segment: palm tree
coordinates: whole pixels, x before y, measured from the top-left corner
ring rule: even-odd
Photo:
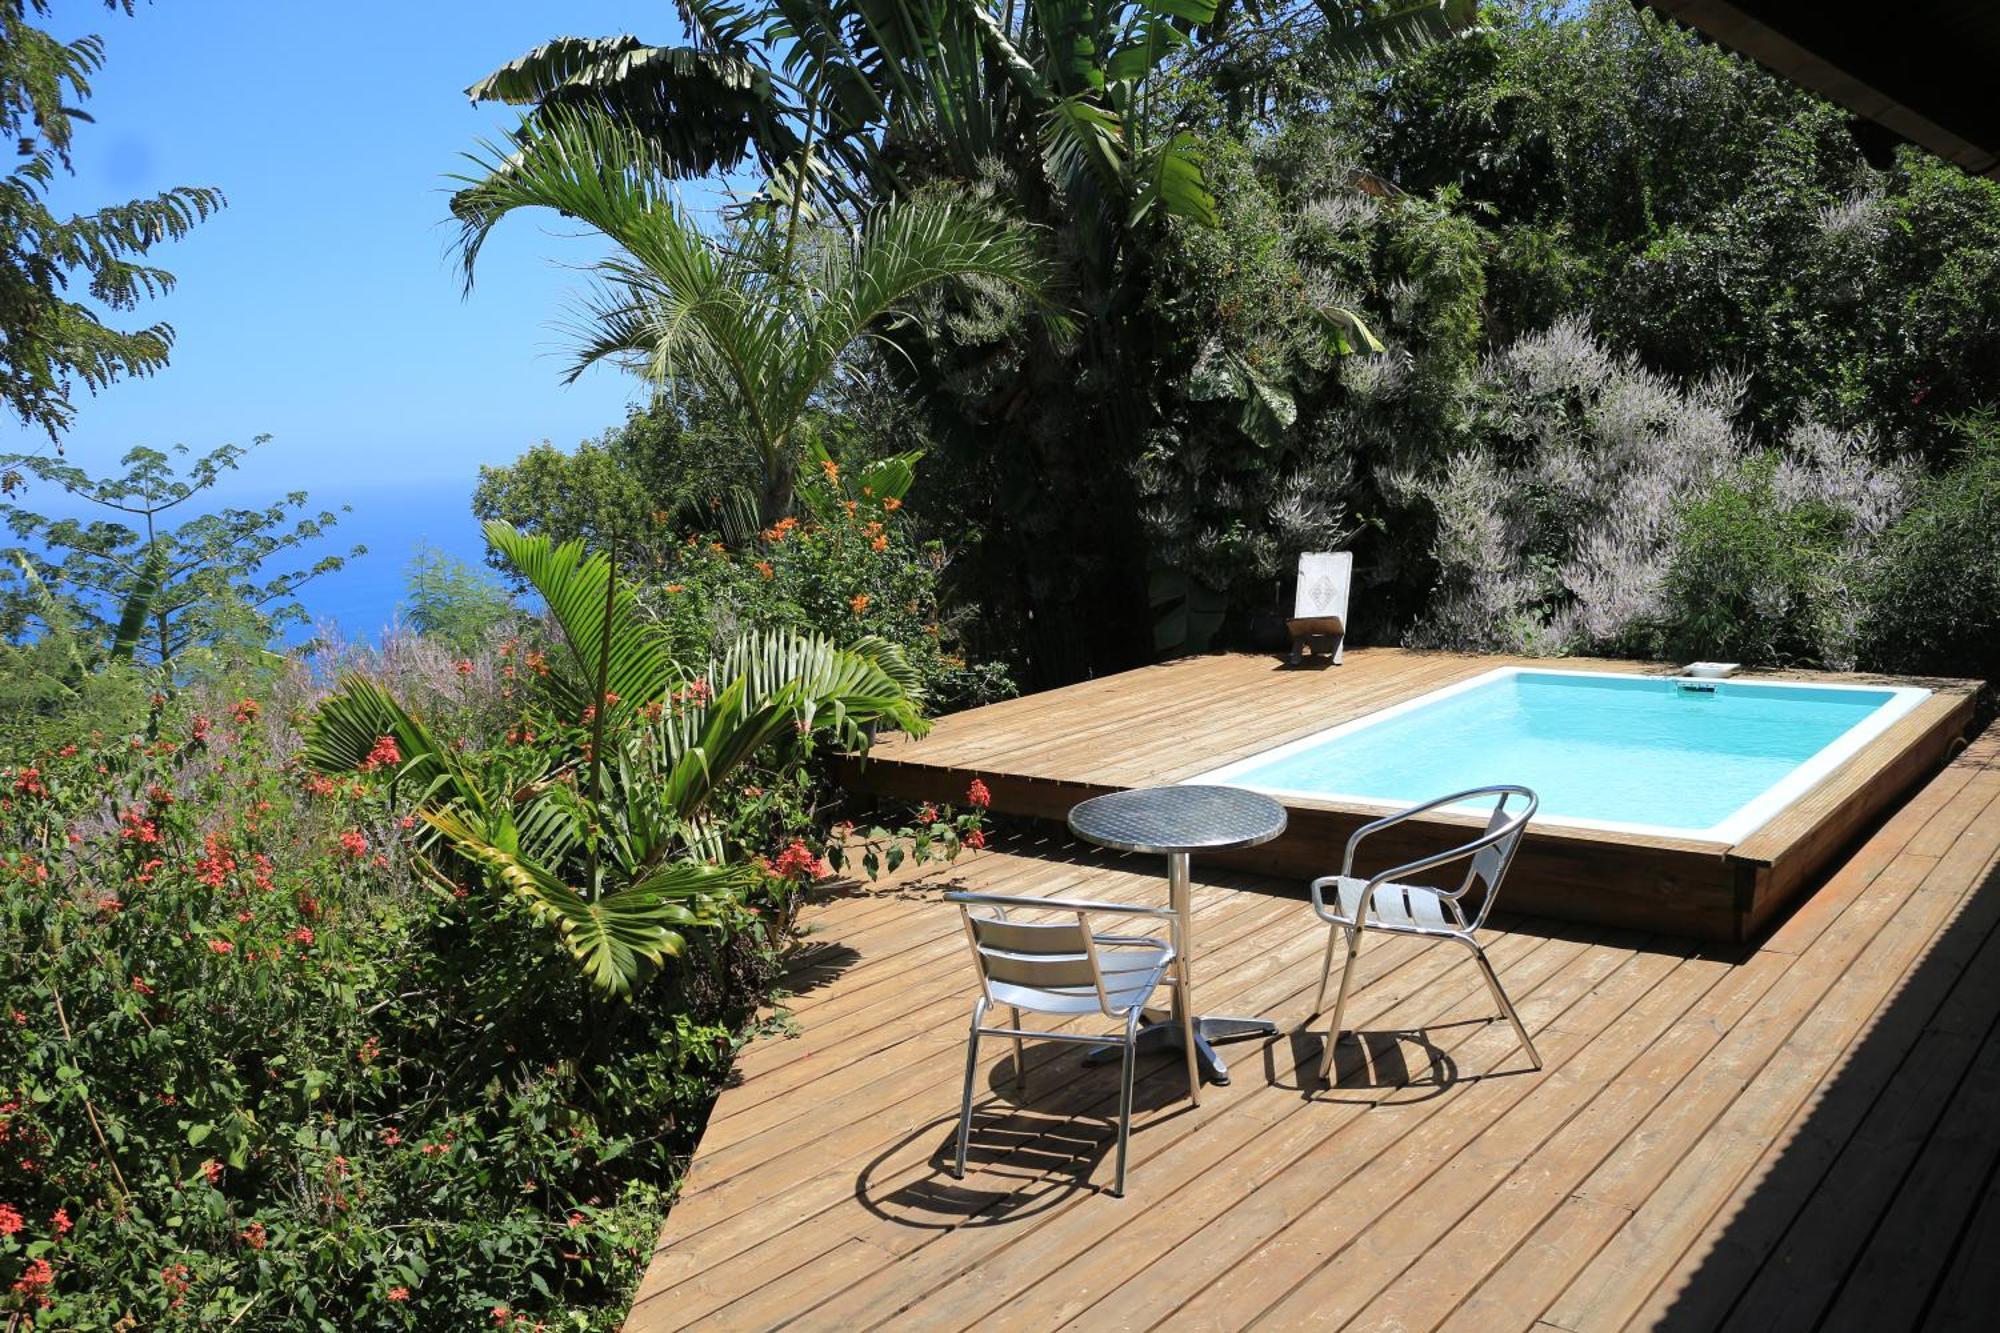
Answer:
[[[521,152],[581,108],[612,113],[648,139],[666,176],[692,180],[754,164],[773,182],[773,193],[852,221],[881,201],[917,197],[937,183],[1003,182],[1004,201],[1017,216],[1042,228],[1082,333],[1072,341],[1027,337],[1020,348],[957,347],[895,331],[910,385],[948,407],[938,420],[977,469],[989,611],[1012,621],[1032,679],[1049,685],[1132,664],[1153,646],[1147,603],[1176,582],[1148,555],[1129,474],[1154,434],[1166,426],[1183,368],[1164,356],[1153,259],[1167,226],[1214,226],[1217,212],[1190,127],[1202,121],[1202,93],[1182,99],[1183,87],[1213,86],[1242,117],[1255,117],[1292,53],[1335,61],[1388,60],[1471,24],[1477,0],[679,0],[689,46],[656,47],[631,36],[550,41],[471,86],[469,96],[528,107]],[[1347,311],[1324,310],[1337,352],[1366,348],[1373,338]],[[1239,375],[1246,419],[1257,420],[1259,384]],[[1012,373],[993,378],[987,366],[1005,361]],[[964,384],[991,385],[968,402]],[[489,161],[496,179],[508,159]]]
[[[589,744],[517,746],[473,761],[442,740],[377,682],[351,675],[316,711],[307,739],[306,758],[319,772],[350,773],[369,762],[383,737],[393,738],[399,759],[394,782],[430,831],[419,864],[445,886],[472,877],[521,902],[554,928],[595,987],[609,996],[630,994],[668,957],[683,950],[685,930],[714,921],[719,900],[746,890],[760,873],[730,850],[709,815],[710,798],[755,756],[784,763],[819,736],[847,749],[866,749],[869,729],[878,723],[921,735],[925,729],[913,676],[895,647],[871,638],[842,648],[816,636],[785,632],[745,635],[719,661],[691,671],[673,662],[660,629],[644,617],[607,556],[488,523],[487,539],[544,598],[565,646],[565,661],[552,680],[560,715],[590,719]]]
[[[761,520],[768,526],[790,509],[800,453],[799,423],[853,353],[927,290],[956,279],[1003,285],[1040,299],[1046,268],[1026,231],[959,204],[921,201],[894,202],[868,212],[853,231],[813,226],[802,192],[722,238],[703,231],[673,197],[672,175],[652,135],[598,107],[555,109],[510,149],[488,146],[451,205],[462,226],[458,242],[469,286],[484,242],[503,218],[521,209],[546,208],[583,222],[615,244],[615,253],[597,263],[570,379],[602,361],[624,364],[664,390],[694,389],[730,406],[762,465]]]

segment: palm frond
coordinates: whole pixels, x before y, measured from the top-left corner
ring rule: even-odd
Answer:
[[[1392,65],[1448,40],[1477,23],[1478,0],[1347,0],[1317,0],[1317,5],[1326,21],[1326,30],[1316,43],[1317,50],[1339,62],[1358,65]]]
[[[336,692],[316,707],[305,737],[306,763],[320,773],[351,773],[361,768],[384,735],[394,739],[401,757],[396,779],[422,803],[463,802],[482,809],[485,804],[478,789],[450,752],[379,683],[355,673],[342,679]]]
[[[507,523],[495,521],[483,525],[487,540],[542,596],[557,624],[575,670],[560,679],[578,718],[587,709],[605,703],[591,697],[600,678],[621,708],[636,708],[665,697],[682,674],[673,661],[664,632],[641,616],[631,590],[618,582],[605,554],[587,554],[580,540],[556,545],[546,534],[524,534]],[[605,651],[608,615],[609,651]]]
[[[525,903],[536,918],[554,927],[593,985],[610,996],[629,995],[656,967],[685,948],[684,929],[708,924],[714,918],[707,900],[746,888],[755,875],[749,868],[680,861],[658,868],[638,881],[591,898],[577,892],[536,859],[494,837],[481,823],[456,806],[423,812],[423,819],[463,857],[480,867],[491,885]]]

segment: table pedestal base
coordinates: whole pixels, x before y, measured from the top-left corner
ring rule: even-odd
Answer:
[[[1214,1048],[1212,1043],[1276,1034],[1277,1028],[1273,1021],[1249,1017],[1205,1016],[1194,1019],[1197,1064],[1205,1081],[1225,1086],[1231,1081],[1228,1066]],[[1183,1047],[1181,1025],[1169,1015],[1155,1017],[1149,1010],[1147,1021],[1137,1035],[1137,1054],[1145,1054],[1167,1050],[1180,1051]],[[1100,1064],[1120,1059],[1122,1048],[1117,1046],[1093,1047],[1086,1057],[1086,1064]]]

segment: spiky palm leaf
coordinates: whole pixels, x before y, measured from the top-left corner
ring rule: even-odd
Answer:
[[[1030,234],[954,202],[899,202],[869,213],[858,237],[822,236],[794,264],[792,240],[726,245],[702,231],[678,205],[658,149],[645,134],[596,108],[553,108],[513,152],[489,149],[452,203],[462,226],[458,243],[469,281],[485,239],[505,216],[525,208],[550,208],[592,227],[614,243],[618,251],[595,266],[598,288],[587,304],[575,374],[604,359],[626,364],[662,386],[690,382],[732,405],[761,458],[765,475],[764,522],[773,522],[789,504],[797,455],[795,427],[853,349],[920,293],[951,280],[970,280],[1008,286],[1039,298],[1048,270]]]
[[[540,594],[558,625],[573,668],[557,678],[575,719],[602,701],[593,698],[598,679],[623,708],[640,707],[663,698],[683,674],[673,660],[665,633],[639,613],[634,593],[617,579],[605,553],[587,554],[580,540],[556,545],[546,534],[526,534],[501,521],[484,524],[486,539]],[[608,608],[609,652],[605,654]]]
[[[342,679],[336,692],[317,706],[305,738],[305,756],[310,767],[322,773],[351,773],[362,767],[383,736],[393,737],[402,760],[395,776],[411,800],[422,805],[461,801],[481,809],[485,805],[479,787],[449,750],[383,686],[368,677],[353,673]]]
[[[595,987],[612,996],[629,995],[650,971],[685,948],[684,929],[706,924],[712,917],[709,900],[745,889],[754,878],[747,867],[710,865],[688,859],[664,865],[630,883],[588,896],[567,885],[557,873],[520,849],[510,820],[503,819],[498,828],[488,827],[456,807],[423,812],[423,819],[458,851],[481,868],[492,885],[524,902],[536,918],[553,926]]]
[[[711,675],[717,683],[706,702],[696,701],[658,720],[656,738],[667,765],[662,796],[681,819],[695,821],[702,815],[713,792],[727,783],[735,769],[769,746],[789,747],[816,730],[832,731],[837,745],[860,752],[868,748],[868,727],[881,723],[921,736],[929,727],[919,712],[914,673],[896,648],[872,637],[845,649],[819,636],[777,631],[744,635]]]

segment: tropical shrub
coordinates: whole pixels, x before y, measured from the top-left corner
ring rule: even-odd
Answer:
[[[1801,665],[1853,669],[1864,647],[1860,634],[1879,539],[1908,502],[1910,468],[1876,461],[1871,442],[1810,424],[1792,430],[1786,451],[1754,453],[1681,507],[1667,572],[1663,638],[1665,649],[1682,660],[1719,657],[1759,665]]]
[[[1479,411],[1467,449],[1412,477],[1409,486],[1434,509],[1436,582],[1428,608],[1409,634],[1418,646],[1473,647],[1550,654],[1641,650],[1663,614],[1664,582],[1681,502],[1725,471],[1740,448],[1730,419],[1737,387],[1725,380],[1684,388],[1608,351],[1583,325],[1566,321],[1545,334],[1527,335],[1486,364],[1479,378]]]
[[[268,699],[215,695],[166,705],[153,741],[120,738],[38,754],[5,770],[0,901],[0,1309],[60,1328],[421,1329],[502,1325],[614,1328],[675,1174],[768,966],[768,939],[747,901],[732,927],[701,935],[680,968],[637,1003],[606,1008],[525,911],[508,902],[426,888],[414,879],[386,769],[332,779],[300,769],[295,718]]]
[[[0,774],[0,1098],[0,1310],[62,1328],[426,1329],[444,1327],[615,1328],[707,1106],[771,977],[801,895],[835,858],[870,871],[984,844],[978,787],[962,809],[926,807],[907,828],[855,831],[834,807],[814,755],[862,745],[875,722],[921,729],[915,694],[893,648],[864,638],[847,648],[783,631],[741,639],[723,658],[683,669],[605,558],[496,527],[492,534],[551,610],[545,631],[464,648],[402,633],[371,649],[326,645],[258,672],[254,689],[217,679],[150,703],[149,732],[34,751]]]
[[[1917,483],[1909,508],[1887,532],[1877,551],[1862,642],[1866,662],[1884,669],[2000,679],[2000,423],[1988,414],[1964,422],[1964,448],[1953,468]]]
[[[716,532],[693,533],[661,550],[644,594],[683,660],[700,660],[720,654],[734,638],[746,630],[821,633],[841,643],[873,636],[895,647],[928,707],[938,713],[988,702],[1014,694],[1014,685],[1001,664],[969,662],[957,638],[977,608],[946,595],[955,547],[915,530],[904,504],[920,457],[913,454],[843,463],[821,451],[798,478],[799,512],[768,527],[747,543],[732,543]]]

